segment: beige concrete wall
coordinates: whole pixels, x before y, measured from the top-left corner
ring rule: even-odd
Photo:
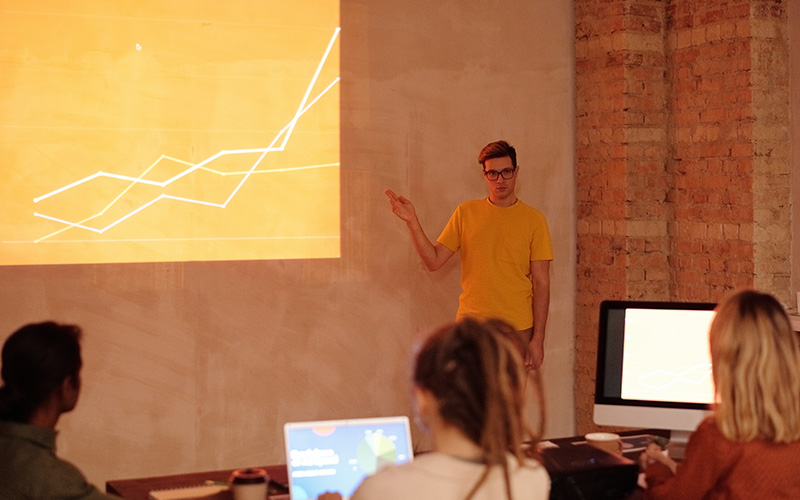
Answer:
[[[78,408],[60,421],[59,453],[85,470],[91,481],[283,462],[282,424],[286,421],[411,413],[406,380],[409,353],[415,336],[455,317],[459,287],[457,258],[433,275],[423,270],[411,247],[404,225],[389,212],[382,191],[388,187],[411,198],[430,237],[434,239],[459,201],[486,195],[475,158],[482,145],[503,137],[518,148],[520,168],[519,197],[542,210],[549,219],[555,250],[551,311],[544,369],[548,411],[547,436],[566,436],[574,432],[573,353],[575,258],[573,58],[573,2],[550,0],[404,2],[343,0],[341,7],[342,42],[342,258],[329,260],[19,267],[0,267],[0,341],[23,323],[47,319],[78,323],[84,327],[84,389]],[[428,445],[415,428],[420,448]]]

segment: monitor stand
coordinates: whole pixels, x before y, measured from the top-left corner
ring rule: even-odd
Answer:
[[[676,461],[682,461],[685,455],[685,449],[689,438],[692,432],[688,431],[671,430],[669,442],[667,446],[667,449],[671,458]]]

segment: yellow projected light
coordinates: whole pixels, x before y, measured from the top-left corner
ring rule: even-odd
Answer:
[[[339,11],[338,0],[245,0],[234,2],[187,0],[125,2],[0,0],[0,265],[319,258],[340,256],[339,181]]]

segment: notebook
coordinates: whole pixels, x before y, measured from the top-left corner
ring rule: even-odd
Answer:
[[[339,492],[345,500],[352,495],[364,478],[387,466],[413,461],[413,451],[408,418],[404,416],[375,418],[285,423],[284,428],[286,458],[291,500],[315,499],[326,491]]]

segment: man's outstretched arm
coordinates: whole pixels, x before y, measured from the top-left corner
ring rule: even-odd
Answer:
[[[416,215],[415,209],[412,203],[404,197],[398,195],[390,190],[386,190],[385,193],[389,201],[392,212],[407,224],[415,248],[427,270],[434,271],[441,267],[454,255],[453,251],[438,242],[434,245],[427,237]]]

